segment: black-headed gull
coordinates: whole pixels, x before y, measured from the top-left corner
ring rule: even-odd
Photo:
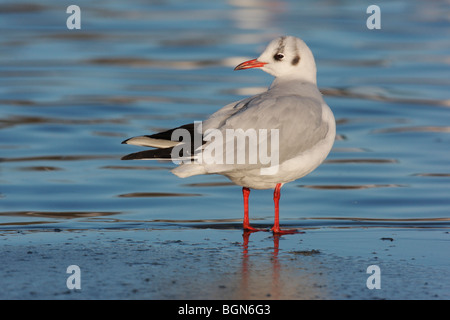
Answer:
[[[296,233],[296,230],[281,230],[279,224],[279,209],[280,189],[284,184],[298,179],[310,173],[324,161],[331,149],[335,139],[336,127],[333,113],[323,99],[316,82],[316,65],[312,52],[302,40],[291,36],[283,36],[272,41],[258,58],[244,62],[238,65],[235,70],[258,68],[274,76],[275,79],[267,91],[227,105],[210,116],[207,120],[200,123],[189,124],[159,133],[127,139],[121,143],[157,148],[127,155],[122,160],[143,159],[168,159],[177,160],[180,165],[171,171],[181,178],[202,174],[220,174],[227,177],[236,184],[243,187],[244,207],[243,229],[249,231],[260,231],[250,226],[249,222],[248,201],[250,189],[274,189],[275,218],[272,230],[274,234]]]

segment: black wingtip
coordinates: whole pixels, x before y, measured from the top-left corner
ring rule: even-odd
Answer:
[[[123,141],[122,140],[121,144],[127,144],[127,141],[131,139],[127,139]]]
[[[172,155],[171,152],[173,148],[165,148],[163,149],[156,149],[137,152],[126,155],[121,158],[121,160],[139,160],[144,159],[148,160],[155,159],[165,159],[170,160]]]

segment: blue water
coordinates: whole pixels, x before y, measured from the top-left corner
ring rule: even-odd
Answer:
[[[444,230],[450,227],[450,21],[450,7],[446,1],[378,1],[381,11],[381,30],[369,30],[366,25],[368,1],[236,1],[198,1],[76,1],[81,9],[81,30],[68,30],[66,25],[68,1],[40,1],[37,5],[24,1],[0,1],[0,231],[50,230],[153,229],[169,230],[200,227],[237,230],[241,227],[243,212],[241,189],[221,176],[199,176],[181,179],[170,173],[172,163],[121,161],[119,157],[141,149],[120,143],[126,138],[202,120],[227,103],[241,99],[270,85],[272,77],[258,70],[234,72],[233,67],[244,60],[257,57],[269,41],[285,33],[303,38],[314,53],[318,69],[318,84],[337,121],[337,140],[326,162],[310,175],[282,187],[281,224],[301,229],[332,228],[419,228]],[[252,191],[250,198],[250,216],[255,224],[270,228],[273,222],[272,190]]]

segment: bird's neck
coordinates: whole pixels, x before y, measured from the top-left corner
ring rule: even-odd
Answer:
[[[268,90],[282,90],[287,93],[297,94],[299,91],[317,89],[317,85],[315,77],[312,79],[308,79],[296,77],[283,76],[285,77],[279,77],[275,78]]]

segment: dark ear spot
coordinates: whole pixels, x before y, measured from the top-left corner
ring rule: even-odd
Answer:
[[[296,55],[293,59],[291,63],[293,66],[294,64],[294,66],[298,64],[300,60],[300,56],[298,55]]]

